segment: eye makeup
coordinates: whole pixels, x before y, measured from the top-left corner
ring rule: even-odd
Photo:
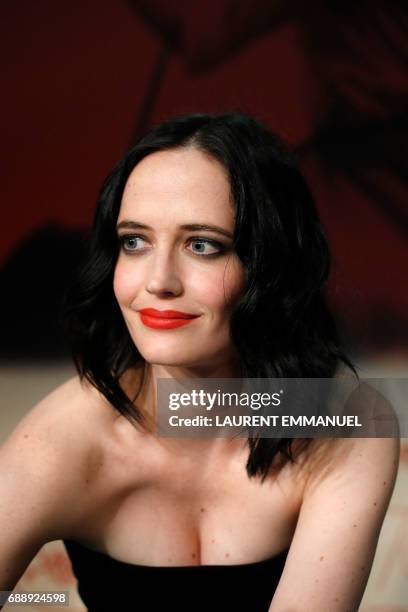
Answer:
[[[226,245],[213,239],[202,236],[191,236],[186,242],[187,246],[195,245],[203,245],[207,252],[201,251],[195,251],[191,248],[190,251],[193,255],[200,257],[206,257],[206,258],[219,256],[229,249]],[[148,242],[145,236],[134,234],[121,234],[118,238],[122,251],[128,254],[139,254],[149,250],[149,247],[136,248],[139,241],[144,242]],[[133,242],[133,247],[131,246]]]

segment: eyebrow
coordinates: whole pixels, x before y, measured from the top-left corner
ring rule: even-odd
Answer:
[[[189,231],[209,231],[213,232],[218,233],[232,239],[233,237],[231,233],[224,229],[220,227],[215,225],[201,224],[185,224],[180,226],[181,229]],[[124,220],[117,224],[116,229],[117,230],[124,228],[127,229],[139,229],[152,230],[152,228],[147,225],[137,222],[128,220]]]

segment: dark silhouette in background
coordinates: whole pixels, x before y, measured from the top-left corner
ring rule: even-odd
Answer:
[[[49,225],[38,230],[28,237],[11,256],[6,264],[0,272],[0,283],[7,298],[0,301],[1,336],[0,351],[0,359],[12,359],[33,360],[66,357],[70,352],[62,331],[63,327],[60,315],[64,291],[80,261],[87,232],[65,230],[59,226]]]
[[[302,129],[289,139],[315,195],[334,256],[334,268],[329,287],[330,298],[348,344],[360,351],[406,349],[408,337],[407,229],[408,159],[408,9],[405,2],[380,0],[363,1],[315,0],[311,2],[260,0],[184,0],[173,4],[163,0],[134,0],[126,5],[130,16],[140,23],[141,35],[132,39],[130,33],[125,53],[117,56],[118,65],[127,67],[121,79],[128,79],[148,61],[145,81],[137,84],[140,99],[133,107],[133,125],[123,132],[123,148],[135,141],[154,120],[190,110],[217,111],[233,106],[258,114],[283,136],[298,119],[303,106],[309,109],[302,118]],[[58,330],[57,315],[61,293],[78,258],[83,232],[72,233],[60,227],[37,232],[10,255],[1,273],[3,296],[1,323],[2,356],[28,356],[66,354],[66,347]],[[110,130],[123,109],[132,109],[132,100],[116,93],[108,78],[110,68],[101,61],[99,89],[95,99],[109,98],[115,109]],[[113,59],[120,35],[119,18],[111,2],[104,2],[94,19],[112,19],[109,51]],[[286,72],[296,66],[297,95],[288,92]],[[81,71],[82,56],[74,51],[75,69]],[[254,84],[252,73],[258,74],[258,92],[247,92]],[[94,143],[94,156],[103,155],[102,143]],[[262,54],[250,56],[255,44],[262,44]],[[112,148],[112,163],[106,163],[105,171],[122,152]],[[88,45],[101,44],[99,39],[88,40]],[[296,47],[298,55],[293,59],[291,52]],[[230,93],[235,86],[239,94]],[[105,124],[99,129],[109,132]]]

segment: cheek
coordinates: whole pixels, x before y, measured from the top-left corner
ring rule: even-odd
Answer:
[[[244,292],[246,281],[246,275],[245,270],[239,260],[234,258],[230,260],[218,270],[211,273],[204,277],[201,277],[200,282],[195,282],[195,296],[204,304],[215,314],[223,315],[231,310]]]
[[[119,304],[125,304],[130,302],[135,290],[135,275],[130,274],[126,268],[120,261],[116,264],[113,281],[113,287],[114,293]]]
[[[236,255],[228,263],[225,276],[225,283],[227,300],[230,306],[234,306],[244,293],[247,283],[247,273],[245,267]]]

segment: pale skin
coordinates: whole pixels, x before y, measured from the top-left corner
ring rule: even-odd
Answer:
[[[394,487],[400,447],[396,439],[349,439],[330,444],[322,462],[312,462],[319,444],[312,446],[303,466],[286,465],[277,476],[264,482],[248,478],[245,469],[247,454],[244,440],[163,440],[132,426],[94,388],[73,378],[46,397],[21,421],[0,450],[0,526],[2,537],[0,560],[0,590],[12,589],[41,545],[55,539],[69,538],[128,563],[151,565],[185,565],[249,563],[266,559],[290,548],[285,568],[270,607],[270,612],[343,612],[357,610],[371,567],[379,532]],[[132,338],[146,362],[148,375],[137,405],[148,414],[155,410],[155,383],[158,377],[239,377],[239,361],[228,335],[230,310],[244,289],[247,275],[232,246],[234,212],[228,179],[220,164],[198,150],[187,148],[151,154],[135,167],[127,181],[118,218],[118,234],[123,244],[114,275],[114,292]],[[199,315],[190,325],[172,330],[154,330],[143,325],[138,310],[142,308],[174,309]],[[138,382],[139,370],[125,374],[122,385],[130,392]]]

